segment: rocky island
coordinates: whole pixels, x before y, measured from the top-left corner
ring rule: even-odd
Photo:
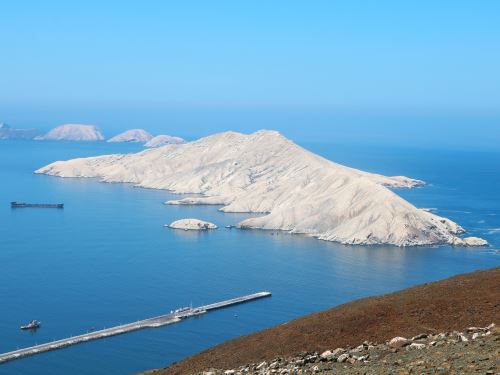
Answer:
[[[191,218],[183,219],[175,221],[170,224],[165,226],[173,229],[192,230],[202,230],[217,229],[216,225],[210,222],[205,221]]]
[[[401,246],[448,244],[460,246],[485,244],[481,241],[460,238],[465,231],[461,226],[452,221],[416,207],[396,194],[391,188],[408,188],[423,185],[423,181],[401,176],[390,177],[366,172],[332,162],[299,146],[275,131],[262,130],[251,134],[227,132],[217,134],[184,144],[173,144],[132,154],[118,154],[54,162],[37,170],[38,173],[62,177],[93,177],[105,182],[131,183],[139,187],[169,190],[174,193],[197,195],[167,202],[174,205],[199,204],[222,205],[221,212],[262,213],[262,216],[249,218],[240,222],[237,227],[286,231],[291,233],[308,235],[322,240],[361,245],[386,244]]]
[[[39,132],[35,129],[22,129],[12,128],[8,125],[4,123],[0,123],[0,140],[15,139],[17,140],[22,139],[33,139]]]
[[[117,135],[106,141],[109,142],[131,142],[144,143],[149,141],[154,137],[150,133],[142,129],[131,129]]]
[[[145,147],[158,147],[163,146],[169,144],[176,144],[185,143],[185,141],[183,138],[167,135],[158,135],[149,140],[145,145]]]
[[[49,132],[42,136],[35,137],[35,140],[55,140],[78,141],[99,141],[104,140],[104,136],[101,131],[98,127],[93,125],[75,124],[64,124],[53,129],[49,131]]]

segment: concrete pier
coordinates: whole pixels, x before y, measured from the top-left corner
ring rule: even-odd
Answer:
[[[0,364],[13,360],[58,349],[77,344],[122,334],[140,329],[160,327],[178,322],[184,319],[203,314],[209,311],[247,302],[258,299],[271,296],[271,292],[261,292],[252,294],[198,307],[184,309],[181,311],[172,311],[171,313],[151,318],[96,331],[91,332],[51,342],[0,354]]]

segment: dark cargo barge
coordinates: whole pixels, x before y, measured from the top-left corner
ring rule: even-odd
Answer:
[[[61,203],[57,204],[36,204],[20,202],[11,202],[11,208],[60,208],[60,209],[64,208],[64,204]]]

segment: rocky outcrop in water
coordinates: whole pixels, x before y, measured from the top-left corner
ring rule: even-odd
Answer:
[[[188,218],[190,219],[183,219],[175,221],[166,226],[173,229],[192,230],[202,230],[217,229],[216,225],[210,222],[204,221],[203,220]]]

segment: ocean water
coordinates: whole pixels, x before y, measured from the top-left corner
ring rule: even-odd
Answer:
[[[361,297],[389,292],[456,274],[500,265],[500,152],[391,148],[357,144],[311,143],[304,146],[332,160],[365,170],[391,175],[404,175],[428,181],[427,187],[397,192],[419,207],[435,208],[437,213],[455,220],[474,235],[486,238],[492,245],[487,248],[456,248],[445,246],[411,248],[346,246],[278,232],[225,229],[224,225],[237,223],[248,215],[220,213],[214,206],[183,207],[163,205],[172,195],[164,191],[138,189],[126,184],[105,184],[89,179],[64,179],[32,174],[35,169],[52,161],[83,156],[140,150],[141,146],[128,144],[0,141],[0,353],[105,327],[162,314],[180,306],[208,303],[263,290],[274,292],[270,298],[209,313],[199,318],[157,329],[149,329],[79,345],[0,365],[0,374],[131,374],[166,365],[226,340]],[[214,222],[222,228],[206,233],[196,233],[168,230],[163,224],[185,217],[196,217]],[[65,209],[10,209],[11,200],[34,202],[65,202]],[[23,332],[17,327],[33,319],[41,320],[43,325],[36,333]]]

